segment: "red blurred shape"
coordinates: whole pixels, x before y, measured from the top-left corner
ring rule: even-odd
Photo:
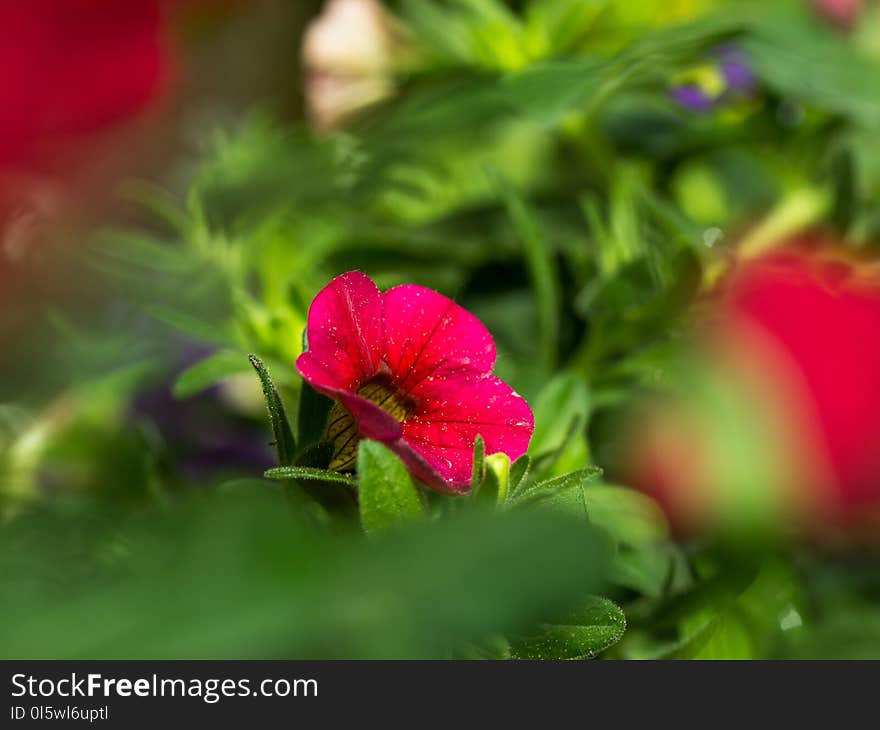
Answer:
[[[819,432],[833,480],[828,486],[833,503],[845,511],[880,502],[880,273],[865,266],[834,257],[792,251],[745,264],[730,283],[727,305],[734,319],[758,326],[783,349],[792,364],[791,377],[799,379],[810,401],[804,404],[804,418],[812,417]]]
[[[811,4],[817,13],[826,20],[839,27],[845,30],[851,29],[856,23],[863,9],[864,4],[864,0],[811,0]]]
[[[161,92],[169,78],[169,62],[164,43],[160,0],[0,0],[0,135],[0,166],[33,167],[54,166],[60,143],[78,135],[99,131],[139,113]]]

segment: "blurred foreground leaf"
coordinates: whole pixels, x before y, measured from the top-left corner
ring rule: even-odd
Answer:
[[[536,508],[501,514],[474,510],[450,520],[419,524],[367,542],[358,534],[333,538],[317,535],[291,517],[276,494],[256,492],[243,499],[241,495],[203,497],[168,514],[140,516],[98,513],[94,509],[32,514],[4,525],[0,533],[0,650],[5,658],[378,658],[447,656],[454,646],[496,635],[528,635],[538,623],[563,614],[600,587],[610,556],[606,540],[581,522]]]
[[[244,356],[239,352],[224,350],[212,354],[182,372],[175,382],[173,388],[173,392],[176,398],[186,398],[194,395],[214,385],[228,376],[246,372],[247,365]]]

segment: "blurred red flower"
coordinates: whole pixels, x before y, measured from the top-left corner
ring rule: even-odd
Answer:
[[[162,92],[170,77],[170,62],[163,36],[162,2],[155,0],[0,0],[0,109],[0,167],[56,168],[56,158],[65,142],[128,119],[142,110]]]
[[[800,244],[739,265],[718,301],[712,303],[711,330],[698,348],[705,378],[716,384],[701,392],[696,384],[674,401],[652,411],[638,426],[629,466],[634,481],[659,499],[678,525],[688,528],[731,520],[766,518],[769,511],[784,509],[786,516],[831,524],[858,520],[880,508],[880,269],[824,249],[810,250]],[[724,393],[712,405],[705,392]],[[728,410],[718,407],[720,402],[737,404]]]
[[[727,302],[733,328],[756,326],[789,358],[789,378],[799,380],[804,397],[800,417],[814,424],[819,443],[814,445],[826,459],[831,479],[824,485],[834,506],[846,510],[880,502],[880,272],[842,259],[793,251],[746,264],[731,282]]]

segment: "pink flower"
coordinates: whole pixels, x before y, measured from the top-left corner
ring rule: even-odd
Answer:
[[[513,460],[525,452],[535,425],[528,403],[491,372],[497,357],[492,337],[479,320],[454,302],[431,290],[413,285],[400,285],[381,294],[374,283],[361,272],[349,272],[334,279],[315,298],[309,310],[307,332],[308,350],[297,359],[297,370],[312,387],[337,401],[328,418],[327,439],[335,445],[330,469],[343,470],[354,468],[359,438],[378,440],[395,452],[416,476],[431,487],[444,492],[466,493],[470,486],[474,443],[479,434],[484,439],[487,453],[503,452]]]

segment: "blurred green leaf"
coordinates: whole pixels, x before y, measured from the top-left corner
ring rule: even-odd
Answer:
[[[618,541],[632,545],[643,543],[652,543],[666,539],[669,534],[668,524],[665,517],[657,504],[642,493],[623,487],[604,484],[590,484],[584,494],[592,523],[605,529]]]
[[[367,542],[357,534],[327,538],[307,531],[281,507],[277,496],[262,494],[201,498],[162,516],[109,514],[92,506],[59,514],[38,513],[4,524],[0,534],[0,652],[4,657],[55,658],[440,658],[462,643],[479,643],[491,636],[525,633],[536,624],[562,614],[599,588],[610,554],[603,537],[563,515],[534,510],[503,514],[473,510],[452,520],[421,523]]]
[[[247,372],[247,358],[239,352],[223,350],[210,355],[187,369],[179,375],[173,386],[173,393],[176,398],[186,398],[194,395],[216,384],[231,375]]]
[[[880,61],[859,50],[855,44],[846,42],[831,24],[817,24],[806,8],[787,3],[779,3],[758,17],[743,41],[743,46],[761,79],[779,93],[799,101],[809,103],[875,128],[880,124]]]
[[[229,344],[230,335],[225,326],[208,320],[201,319],[189,314],[162,305],[149,305],[146,310],[155,318],[173,327],[182,333],[188,335],[198,341],[224,346]]]
[[[534,402],[535,428],[529,447],[529,455],[535,460],[540,458],[551,459],[562,451],[573,434],[586,428],[590,407],[589,392],[582,378],[570,373],[562,373],[554,377],[543,388]]]
[[[688,637],[672,656],[678,659],[722,660],[747,660],[756,658],[754,641],[742,617],[730,611],[697,616],[688,623],[692,627]]]
[[[495,171],[489,172],[505,203],[510,219],[521,245],[534,290],[539,322],[539,348],[543,367],[547,373],[554,371],[558,355],[560,296],[558,285],[558,272],[554,256],[538,221],[526,203],[509,182]]]

